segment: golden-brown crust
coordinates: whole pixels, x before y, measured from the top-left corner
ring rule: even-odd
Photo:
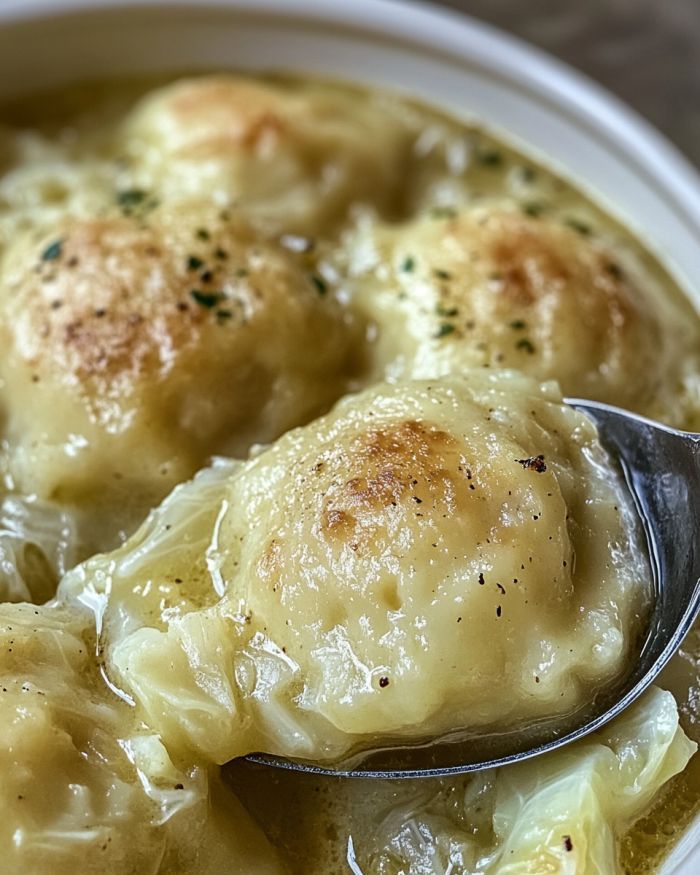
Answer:
[[[534,304],[551,288],[564,289],[572,276],[568,265],[549,241],[537,233],[537,226],[531,226],[525,221],[516,223],[509,220],[494,239],[488,239],[485,257],[489,259],[493,272],[494,281],[500,283],[502,294],[516,305],[526,307]]]
[[[526,311],[543,303],[545,298],[562,298],[562,306],[576,306],[583,316],[593,311],[599,330],[624,333],[646,318],[644,297],[615,262],[613,256],[602,246],[593,246],[572,229],[503,211],[492,216],[482,227],[485,260],[492,275],[494,286],[507,302]]]
[[[211,155],[222,154],[227,150],[240,148],[252,152],[291,133],[286,116],[295,110],[296,102],[293,98],[284,99],[273,89],[261,84],[229,77],[208,77],[203,79],[187,80],[175,87],[163,108],[168,125],[181,132],[181,139],[176,146],[176,151],[193,153],[204,158]]]
[[[666,312],[639,275],[616,257],[608,244],[553,217],[531,217],[506,206],[493,206],[468,209],[444,222],[427,217],[405,228],[378,230],[375,242],[383,262],[396,265],[394,274],[367,273],[354,280],[356,306],[365,317],[377,321],[376,370],[398,376],[431,377],[473,366],[517,368],[541,380],[556,379],[566,394],[588,397],[658,415],[655,404],[668,405],[677,388],[671,327],[664,322]],[[409,255],[412,271],[400,268]]]
[[[158,191],[176,198],[192,191],[244,204],[256,218],[272,223],[276,229],[326,235],[330,225],[346,219],[349,206],[358,200],[372,203],[382,210],[393,212],[401,197],[401,171],[415,136],[401,117],[377,112],[350,92],[340,95],[322,87],[301,90],[226,75],[185,79],[147,94],[122,124],[120,144],[136,173]]]
[[[256,320],[278,307],[288,307],[294,316],[299,308],[319,309],[338,316],[332,302],[320,299],[309,272],[304,272],[290,255],[257,237],[246,224],[223,214],[200,224],[182,219],[175,228],[166,222],[147,225],[129,218],[115,217],[72,222],[24,251],[17,271],[10,268],[3,307],[12,314],[15,350],[29,367],[98,389],[164,377],[184,351],[206,342],[225,349],[234,337],[255,327]],[[41,254],[50,245],[58,247],[60,255],[43,261]]]
[[[96,458],[105,451],[103,485],[113,485],[112,465],[120,479],[135,465],[161,473],[157,495],[195,471],[212,453],[242,453],[254,442],[266,442],[328,406],[343,390],[351,367],[353,329],[328,287],[319,280],[307,255],[290,252],[257,232],[234,214],[193,201],[184,209],[156,208],[146,214],[67,220],[42,237],[28,234],[9,249],[0,269],[6,356],[0,363],[0,375],[7,383],[9,429],[13,447],[61,450],[76,435]],[[41,465],[27,459],[13,474],[26,489],[45,495],[67,497],[60,485],[42,483]],[[70,477],[99,479],[98,468],[82,463]],[[121,435],[119,445],[107,449],[107,435]],[[53,465],[52,477],[66,477]],[[133,458],[133,446],[140,446],[138,461]]]
[[[67,225],[59,234],[60,256],[49,261],[41,260],[41,253],[52,239],[39,242],[10,287],[10,302],[16,321],[17,346],[28,366],[60,373],[85,385],[92,383],[104,385],[164,375],[182,350],[199,342],[202,332],[210,332],[216,324],[215,337],[240,330],[241,319],[216,316],[233,302],[247,311],[263,306],[276,289],[240,276],[251,258],[246,248],[255,240],[243,223],[219,222],[215,231],[207,230],[209,245],[202,246],[192,228],[192,241],[189,247],[167,228],[147,226],[128,218],[92,219]],[[223,297],[214,307],[198,304],[192,291]],[[187,269],[188,253],[202,253],[200,272]],[[226,262],[219,262],[211,255],[218,248],[227,254]],[[204,283],[201,278],[204,271],[212,276]]]
[[[438,492],[444,497],[448,490],[444,479],[449,476],[446,471],[445,450],[453,449],[456,443],[453,436],[435,426],[413,420],[405,420],[390,428],[372,428],[362,433],[351,443],[346,456],[346,464],[363,473],[331,487],[324,502],[320,530],[326,537],[357,540],[358,527],[388,513],[400,503],[413,501],[415,507],[424,501],[417,493],[416,486],[427,487],[433,495],[439,482]]]

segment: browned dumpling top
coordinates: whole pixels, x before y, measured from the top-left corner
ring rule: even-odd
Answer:
[[[277,227],[310,233],[327,233],[329,223],[343,218],[353,203],[369,200],[379,209],[391,213],[401,198],[407,158],[416,130],[405,124],[398,106],[372,101],[351,92],[341,93],[320,85],[303,91],[229,75],[188,78],[149,93],[125,119],[120,134],[121,147],[132,163],[132,172],[140,184],[176,198],[195,192],[243,205],[252,215]]]
[[[639,264],[617,252],[582,225],[577,228],[554,217],[530,216],[508,206],[493,204],[457,210],[436,211],[399,226],[367,224],[351,240],[347,254],[354,306],[378,328],[373,355],[375,374],[395,378],[439,376],[469,367],[514,367],[539,379],[557,379],[565,395],[596,399],[667,419],[683,419],[683,383],[689,359],[697,364],[698,329],[685,310],[669,299]]]
[[[243,455],[253,442],[267,442],[325,409],[343,390],[349,373],[353,341],[349,320],[305,258],[258,234],[241,219],[204,203],[193,203],[175,211],[160,207],[146,215],[107,215],[90,220],[69,219],[51,229],[50,235],[28,232],[7,249],[0,268],[0,309],[4,352],[0,362],[10,473],[19,491],[68,502],[123,493],[147,508],[216,453]]]

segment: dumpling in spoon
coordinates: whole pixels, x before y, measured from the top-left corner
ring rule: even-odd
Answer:
[[[288,434],[246,463],[221,463],[176,491],[121,550],[89,562],[64,580],[63,592],[100,607],[108,672],[139,703],[144,719],[177,748],[192,749],[219,762],[256,750],[328,762],[394,741],[413,741],[462,728],[479,733],[571,712],[627,667],[649,599],[647,568],[638,553],[621,489],[589,421],[563,404],[557,391],[512,372],[476,372],[457,378],[381,386],[341,401],[329,415]]]

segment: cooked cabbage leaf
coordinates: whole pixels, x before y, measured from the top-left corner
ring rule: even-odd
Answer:
[[[653,687],[644,698],[614,723],[585,740],[556,753],[463,780],[461,787],[438,793],[390,812],[369,841],[354,840],[359,869],[366,875],[508,875],[611,875],[620,872],[616,841],[627,826],[642,814],[668,779],[682,771],[698,746],[687,738],[679,725],[677,707],[672,694]],[[455,806],[453,798],[461,793],[461,803]]]
[[[157,735],[136,721],[133,708],[105,685],[96,656],[92,615],[52,604],[46,606],[6,605],[0,607],[0,842],[3,852],[2,872],[11,875],[46,872],[49,859],[51,875],[105,873],[124,875],[190,871],[196,858],[198,873],[275,873],[280,871],[275,854],[236,800],[218,785],[217,777],[200,764],[174,762]],[[217,798],[218,814],[212,814],[210,797]]]
[[[22,602],[43,603],[53,596],[59,580],[77,560],[75,523],[68,511],[46,501],[10,494],[0,498],[0,602]]]

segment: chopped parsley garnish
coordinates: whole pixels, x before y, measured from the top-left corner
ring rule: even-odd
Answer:
[[[566,225],[576,231],[583,236],[590,236],[592,233],[592,229],[590,225],[574,217],[568,217],[563,221]]]
[[[202,259],[195,255],[189,255],[187,261],[187,267],[188,271],[195,271],[201,268],[204,264]]]
[[[222,292],[207,292],[197,289],[193,289],[190,292],[191,297],[200,305],[210,310],[226,297]]]
[[[481,164],[488,167],[497,167],[502,165],[503,161],[503,156],[498,150],[487,150],[479,153],[478,159]]]
[[[249,272],[247,268],[243,267],[240,268],[239,268],[235,271],[235,275],[238,277],[245,277],[249,275]]]
[[[218,246],[214,251],[214,257],[220,260],[225,260],[228,258],[228,254],[225,250]]]
[[[526,202],[521,205],[522,212],[531,217],[537,218],[541,216],[545,209],[544,205],[538,202]]]
[[[216,311],[217,322],[222,323],[230,319],[233,315],[231,311],[226,309],[220,309]]]
[[[605,269],[608,274],[616,279],[622,279],[624,276],[624,272],[618,264],[614,262],[610,262],[605,265]]]
[[[445,206],[434,207],[430,212],[430,215],[434,218],[439,219],[443,219],[454,218],[457,214],[455,209],[453,207]]]
[[[455,326],[450,323],[441,323],[439,326],[437,331],[434,336],[437,339],[447,336],[455,331]]]
[[[404,260],[401,266],[401,270],[405,272],[412,272],[415,267],[415,259],[411,256],[407,256]]]
[[[328,288],[326,283],[324,279],[319,275],[314,273],[310,277],[311,281],[319,295],[323,296],[326,295]]]
[[[436,277],[440,279],[447,280],[451,279],[451,275],[449,272],[442,269],[435,269],[433,272]]]
[[[527,166],[522,166],[519,171],[522,181],[526,183],[532,183],[536,177],[537,174],[535,169],[531,167]]]
[[[440,303],[436,305],[436,313],[440,316],[449,318],[457,316],[459,311],[457,307],[446,307]]]
[[[515,348],[528,352],[530,354],[535,354],[535,348],[531,341],[527,338],[523,338],[518,341]]]
[[[131,189],[123,190],[117,193],[116,199],[119,206],[125,209],[129,209],[139,205],[146,199],[148,193],[144,190],[135,188]]]
[[[522,330],[526,328],[526,322],[520,319],[510,321],[509,327],[514,330]]]
[[[210,238],[210,234],[208,230],[204,228],[198,228],[195,233],[197,238],[204,241],[208,241]]]
[[[56,240],[45,248],[41,255],[41,261],[54,261],[60,258],[62,254],[63,240]]]

